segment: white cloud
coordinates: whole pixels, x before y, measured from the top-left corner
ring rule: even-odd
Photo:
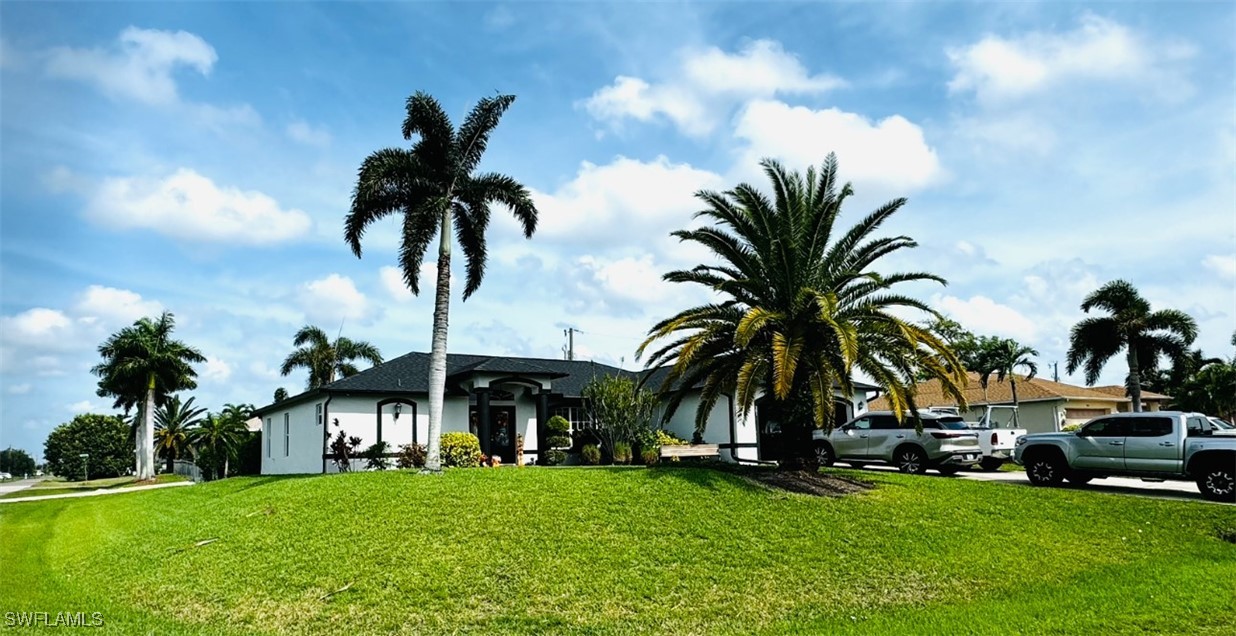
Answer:
[[[667,282],[660,278],[666,269],[655,263],[652,255],[647,254],[637,257],[629,257],[611,261],[583,255],[575,265],[589,274],[601,293],[619,302],[648,303],[656,303],[666,301],[681,292],[681,285]]]
[[[71,332],[73,328],[73,322],[66,314],[58,310],[43,308],[33,308],[12,316],[0,317],[0,329],[5,341],[25,344],[48,343],[55,342]]]
[[[231,365],[219,358],[212,356],[206,356],[205,367],[201,374],[202,379],[207,381],[222,382],[227,380],[231,377],[232,371]]]
[[[275,199],[259,191],[244,191],[234,187],[220,187],[210,179],[186,168],[162,179],[134,177],[106,179],[93,193],[87,207],[87,215],[96,222],[114,227],[151,229],[182,240],[198,242],[223,242],[247,245],[260,245],[287,241],[303,235],[310,229],[311,222],[308,214],[296,209],[283,209]]]
[[[75,307],[75,312],[83,319],[99,319],[106,325],[124,325],[129,324],[143,317],[157,318],[165,308],[157,301],[144,301],[140,295],[132,291],[91,284],[81,296]]]
[[[48,52],[46,62],[47,72],[53,76],[78,80],[93,84],[107,94],[152,104],[172,104],[179,100],[173,73],[180,68],[192,69],[204,76],[209,74],[218,57],[213,47],[197,35],[183,31],[146,30],[131,26],[123,31],[113,45],[107,48],[77,49],[66,47],[58,47]]]
[[[861,185],[869,184],[897,195],[923,188],[940,180],[944,174],[936,151],[928,145],[920,128],[900,115],[893,115],[874,123],[860,115],[833,108],[822,110],[790,106],[779,101],[757,100],[747,105],[737,117],[735,136],[747,142],[739,168],[745,171],[754,171],[760,158],[776,157],[795,169],[802,169],[809,165],[819,165],[829,152],[836,152],[842,178],[853,182],[862,196]]]
[[[699,189],[716,189],[725,186],[722,178],[717,174],[682,163],[674,164],[662,155],[649,163],[621,157],[603,167],[584,161],[575,178],[552,193],[533,192],[539,213],[537,239],[546,238],[569,241],[574,245],[585,243],[600,245],[645,245],[664,238],[670,230],[682,228],[689,224],[692,213],[702,207],[694,195]],[[503,220],[510,229],[514,227],[514,221]]]
[[[404,303],[418,297],[411,294],[413,292],[403,282],[403,270],[396,267],[387,266],[378,270],[378,277],[382,279],[382,289],[387,289],[387,294],[391,294],[391,299]],[[421,266],[420,270],[421,280],[425,280],[425,266]],[[430,283],[434,280],[433,274],[430,274]]]
[[[754,40],[735,53],[727,53],[715,47],[700,49],[686,49],[680,52],[677,66],[662,80],[654,83],[640,78],[622,75],[615,78],[613,83],[597,91],[582,104],[594,118],[614,124],[630,119],[646,122],[659,118],[668,119],[688,135],[704,136],[716,127],[729,109],[745,100],[785,94],[817,94],[845,85],[841,79],[827,74],[811,75],[804,65],[777,42],[769,40]]]
[[[85,413],[101,409],[103,405],[97,405],[89,400],[83,400],[68,405],[64,408],[73,414],[78,414]]]
[[[316,127],[302,120],[295,120],[286,127],[286,134],[293,140],[303,144],[322,147],[329,146],[331,142],[332,138],[328,130],[323,127]]]
[[[15,395],[24,395],[30,393],[33,387],[28,383],[23,383],[21,384],[12,385],[7,388],[7,393]]]
[[[1202,264],[1208,269],[1214,272],[1223,278],[1232,279],[1236,279],[1236,255],[1229,255],[1208,255],[1203,259]]]
[[[1033,341],[1037,332],[1036,324],[1021,313],[1009,306],[999,303],[985,296],[975,295],[968,299],[963,299],[948,295],[942,296],[937,294],[933,296],[931,305],[976,333],[1011,337],[1024,343]]]
[[[335,274],[302,285],[299,301],[306,316],[311,322],[322,326],[327,330],[343,321],[364,321],[370,317],[371,308],[368,299],[357,288],[350,278]]]
[[[1177,44],[1162,46],[1151,43],[1122,24],[1091,14],[1081,17],[1079,26],[1071,32],[1061,33],[1032,32],[1012,39],[989,34],[972,45],[947,49],[947,55],[957,71],[948,86],[953,93],[973,92],[983,102],[997,102],[1015,99],[1069,82],[1104,80],[1135,82],[1144,90],[1146,80],[1167,81],[1178,90],[1186,88],[1179,76],[1165,68],[1171,62],[1193,56],[1192,46]]]

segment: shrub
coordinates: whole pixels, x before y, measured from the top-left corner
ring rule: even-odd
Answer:
[[[658,446],[671,445],[688,445],[687,441],[675,437],[662,429],[658,429],[655,433]]]
[[[618,442],[633,442],[642,432],[652,428],[652,414],[657,402],[655,395],[650,391],[641,388],[633,378],[618,376],[596,376],[589,381],[580,393],[591,422],[590,427],[599,443],[606,449],[615,449]]]
[[[613,451],[613,458],[615,463],[622,464],[627,464],[631,462],[632,458],[632,449],[630,444],[625,442],[618,442],[614,444]]]
[[[362,453],[362,457],[366,460],[366,470],[385,470],[389,468],[390,464],[389,459],[384,456],[388,451],[390,444],[384,441],[380,441],[370,446]]]
[[[567,456],[566,452],[561,450],[554,449],[546,452],[543,459],[541,461],[542,464],[548,466],[554,466],[563,464],[566,460]]]
[[[441,435],[441,462],[444,467],[477,467],[481,465],[482,455],[478,437],[470,433],[460,432],[452,432]]]
[[[546,423],[547,434],[546,439],[547,445],[551,448],[567,448],[571,446],[570,427],[569,421],[559,415],[553,415]]]
[[[650,466],[658,464],[660,460],[659,449],[658,447],[648,447],[641,450],[641,458],[643,463]]]
[[[1065,425],[1067,426],[1062,427],[1061,432],[1073,432],[1081,429],[1081,425],[1077,424]]]
[[[355,436],[346,438],[344,430],[340,430],[337,435],[332,441],[330,445],[330,452],[335,456],[334,461],[340,472],[349,472],[351,468],[351,459],[357,455],[357,450],[362,442],[361,438]]]
[[[598,465],[601,460],[601,453],[599,447],[594,444],[588,444],[582,447],[581,456],[584,463],[588,465]]]
[[[420,444],[406,444],[401,446],[400,450],[400,454],[397,460],[397,468],[404,469],[423,468],[426,462],[427,451],[424,445]]]

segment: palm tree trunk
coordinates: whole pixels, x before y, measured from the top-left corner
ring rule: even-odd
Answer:
[[[227,478],[229,471],[229,465],[230,455],[225,455],[225,458],[223,471],[222,478]]]
[[[149,381],[146,399],[141,432],[139,437],[141,446],[140,451],[139,468],[137,478],[141,480],[154,479],[153,423],[155,395],[155,379],[152,374]]]
[[[1130,342],[1127,346],[1127,359],[1129,371],[1126,381],[1126,387],[1132,401],[1132,408],[1133,412],[1142,412],[1139,363],[1136,350],[1136,343]]]
[[[1010,374],[1010,386],[1012,395],[1013,405],[1015,408],[1019,405],[1018,398],[1016,382],[1012,374]]]
[[[167,472],[170,474],[174,472],[174,462],[176,458],[174,454],[169,450],[167,461]]]
[[[450,291],[449,286],[452,231],[451,212],[449,208],[444,209],[441,223],[435,303],[433,318],[433,331],[430,360],[429,385],[429,414],[426,471],[441,471],[440,452],[440,442],[446,368],[447,344]]]

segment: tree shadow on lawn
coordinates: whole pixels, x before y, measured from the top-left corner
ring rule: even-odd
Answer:
[[[742,466],[716,461],[683,465],[659,465],[648,469],[652,479],[676,478],[710,490],[718,490],[718,484],[735,485],[750,492],[789,492],[816,496],[833,497],[868,491],[875,486],[871,483],[845,476],[831,475],[801,471],[785,471],[770,467]]]

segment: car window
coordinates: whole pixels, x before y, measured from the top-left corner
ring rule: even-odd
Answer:
[[[868,430],[871,428],[871,423],[869,418],[860,418],[852,422],[845,427],[849,429]]]
[[[1217,418],[1212,417],[1208,419],[1212,425],[1212,428],[1216,430],[1230,430],[1234,428],[1233,426],[1224,420]]]
[[[1091,422],[1087,424],[1079,431],[1079,435],[1089,437],[1122,437],[1127,436],[1128,427],[1127,422],[1127,418],[1103,418]]]
[[[969,428],[965,421],[959,417],[951,417],[949,418],[942,418],[938,420],[941,428],[952,430],[968,430]]]
[[[892,415],[877,415],[872,417],[872,430],[883,430],[898,429],[898,423],[896,417]]]
[[[1194,416],[1187,419],[1187,436],[1203,436],[1212,434],[1212,429],[1208,420],[1204,418]]]
[[[1129,423],[1128,435],[1135,437],[1158,437],[1170,435],[1173,429],[1173,418],[1167,417],[1139,417],[1135,418],[1126,418]]]

